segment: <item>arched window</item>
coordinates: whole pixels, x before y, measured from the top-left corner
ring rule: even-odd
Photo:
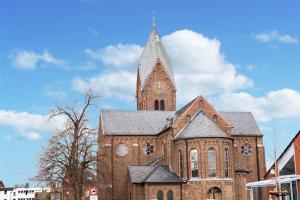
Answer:
[[[160,110],[165,110],[165,104],[164,100],[160,100]]]
[[[227,177],[229,176],[229,152],[227,148],[224,150],[224,176]]]
[[[173,195],[173,191],[171,190],[170,189],[167,193],[167,200],[173,200],[174,199]]]
[[[188,115],[186,117],[186,121],[188,124],[191,120],[191,117],[192,116]]]
[[[190,157],[191,171],[191,175],[192,179],[194,177],[198,177],[198,151],[196,149],[192,149],[190,153]]]
[[[154,105],[155,103],[154,107],[155,105],[155,110],[159,110],[159,101],[157,100],[155,100]]]
[[[157,193],[157,200],[163,200],[163,193],[160,189]]]
[[[213,115],[213,119],[217,124],[218,120],[217,115]]]
[[[178,155],[179,153],[178,157],[179,161],[178,159],[178,165],[179,169],[178,167],[179,170],[178,170],[181,177],[183,177],[183,155],[181,150],[179,150]]]
[[[208,165],[209,173],[209,177],[215,177],[216,175],[216,152],[214,148],[210,148],[208,151]]]

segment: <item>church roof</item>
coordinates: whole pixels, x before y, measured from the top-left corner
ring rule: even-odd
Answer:
[[[174,111],[163,111],[141,110],[101,110],[101,117],[104,134],[109,135],[157,135],[167,127],[171,124],[172,119],[176,118],[181,114]],[[259,129],[253,116],[250,112],[220,112],[221,114],[233,127],[231,134],[233,136],[238,135],[261,136],[262,134]],[[223,135],[216,124],[217,127],[209,122],[210,119],[206,119],[202,122],[202,126],[206,128],[201,130],[201,134],[209,136],[218,135],[220,136]],[[189,131],[196,128],[200,128],[200,124],[198,124],[198,120],[200,120],[205,117],[201,116],[196,119],[195,123],[191,123],[192,125],[186,127],[187,130],[183,130],[184,136]],[[213,130],[217,130],[217,132],[213,134]],[[208,132],[209,128],[211,130],[209,134]]]
[[[237,164],[234,165],[235,172],[244,172],[249,173],[252,171],[248,169]]]
[[[173,117],[176,111],[163,111],[141,110],[134,111],[124,110],[103,110],[101,113],[101,118],[103,126],[104,134],[107,135],[156,135],[163,130],[168,123],[168,118]]]
[[[138,71],[141,82],[141,87],[143,88],[147,81],[147,79],[153,70],[153,68],[158,60],[160,61],[173,84],[175,87],[175,81],[173,75],[171,64],[170,60],[160,40],[155,27],[153,27],[153,28],[147,43],[143,51],[138,63]]]
[[[232,135],[257,135],[261,136],[262,134],[251,112],[220,112],[223,117],[230,123],[233,128],[231,132]]]
[[[175,139],[185,139],[190,138],[209,137],[220,137],[224,138],[229,136],[218,126],[218,124],[208,117],[204,111],[200,111],[182,131],[177,135]]]
[[[173,172],[171,170],[169,166],[167,165],[162,165],[158,166],[128,166],[129,175],[132,183],[181,183],[186,182],[182,178],[178,176]]]

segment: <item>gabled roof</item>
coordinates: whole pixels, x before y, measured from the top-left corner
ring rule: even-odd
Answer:
[[[185,107],[183,107],[179,110],[175,112],[177,113],[175,113],[177,117],[180,117],[192,104],[196,101],[198,97],[195,98],[184,106]]]
[[[104,132],[105,135],[156,135],[169,123],[167,119],[175,114],[175,111],[163,111],[141,110],[134,111],[124,110],[102,110],[101,114],[101,118]]]
[[[299,136],[300,138],[300,129],[298,132],[290,142],[280,155],[276,160],[277,163],[286,153],[290,147]],[[265,176],[269,174],[272,168],[273,170],[275,166],[275,163],[272,164],[272,165],[266,173]]]
[[[233,127],[231,131],[231,135],[249,135],[249,136],[253,135],[258,136],[262,136],[262,134],[251,112],[220,112],[221,114],[231,125]]]
[[[175,111],[161,111],[139,110],[135,111],[125,110],[101,110],[101,117],[104,133],[106,135],[157,135],[171,125],[172,121],[177,118]],[[251,113],[245,112],[220,112],[224,117],[233,127],[231,134],[233,136],[241,135],[258,136],[262,135]]]
[[[234,165],[235,172],[242,172],[249,173],[252,171],[248,169],[237,164]]]
[[[167,165],[162,165],[158,166],[128,166],[129,175],[132,183],[181,183],[186,182],[182,178],[178,176],[173,172],[171,170],[169,166]]]
[[[11,191],[15,188],[13,187],[2,187],[1,189],[0,187],[0,191]]]
[[[190,138],[209,137],[216,137],[227,138],[228,136],[218,125],[218,124],[209,118],[204,111],[201,110],[201,111],[196,114],[196,115],[182,131],[177,135],[175,139],[185,139]]]
[[[181,135],[177,135],[176,139],[199,137],[220,137],[243,136],[263,136],[253,116],[250,112],[219,112],[208,102],[201,96],[199,96],[190,102],[181,109],[177,111],[134,110],[102,110],[100,115],[103,129],[103,134],[108,135],[158,135],[167,129],[180,127],[177,133]],[[193,120],[188,124],[186,118],[190,113]],[[198,114],[202,109],[205,114],[205,116]],[[216,122],[212,119],[217,116]]]
[[[175,81],[173,75],[171,64],[171,63],[167,54],[160,40],[156,30],[155,26],[154,26],[150,35],[147,43],[143,51],[138,63],[138,71],[141,82],[141,88],[143,89],[145,84],[146,84],[148,78],[157,62],[160,61],[174,86],[175,86]]]

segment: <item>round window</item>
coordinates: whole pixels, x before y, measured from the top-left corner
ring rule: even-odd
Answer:
[[[128,151],[128,148],[126,144],[122,143],[120,143],[117,147],[116,151],[118,155],[123,157],[123,156],[127,155]]]
[[[153,154],[154,152],[154,146],[148,142],[147,142],[144,147],[144,151],[145,155],[148,155],[149,156]]]
[[[243,156],[244,155],[245,156],[249,156],[251,154],[252,150],[252,146],[249,144],[243,144],[241,148]]]

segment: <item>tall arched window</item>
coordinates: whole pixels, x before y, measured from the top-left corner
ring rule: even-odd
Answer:
[[[229,176],[229,152],[227,148],[224,150],[224,176],[227,177]]]
[[[217,115],[213,115],[213,119],[217,124],[218,122],[218,120]]]
[[[173,191],[171,190],[170,189],[167,193],[167,200],[173,200],[174,199],[173,195]]]
[[[163,200],[163,193],[160,189],[157,193],[157,200]]]
[[[179,170],[178,170],[181,177],[183,177],[183,155],[181,150],[179,150],[178,155],[178,160],[179,158],[178,163]]]
[[[191,171],[191,175],[192,179],[194,177],[198,177],[198,151],[196,149],[192,149],[190,153],[190,159]]]
[[[157,100],[155,100],[154,105],[155,103],[154,107],[155,105],[155,110],[159,110],[159,101]]]
[[[160,110],[165,110],[165,104],[164,100],[160,100]]]
[[[215,177],[216,175],[216,152],[214,148],[209,148],[208,153],[208,165],[209,173],[209,177]]]
[[[188,124],[191,120],[191,117],[192,116],[188,115],[186,117],[186,121]]]

